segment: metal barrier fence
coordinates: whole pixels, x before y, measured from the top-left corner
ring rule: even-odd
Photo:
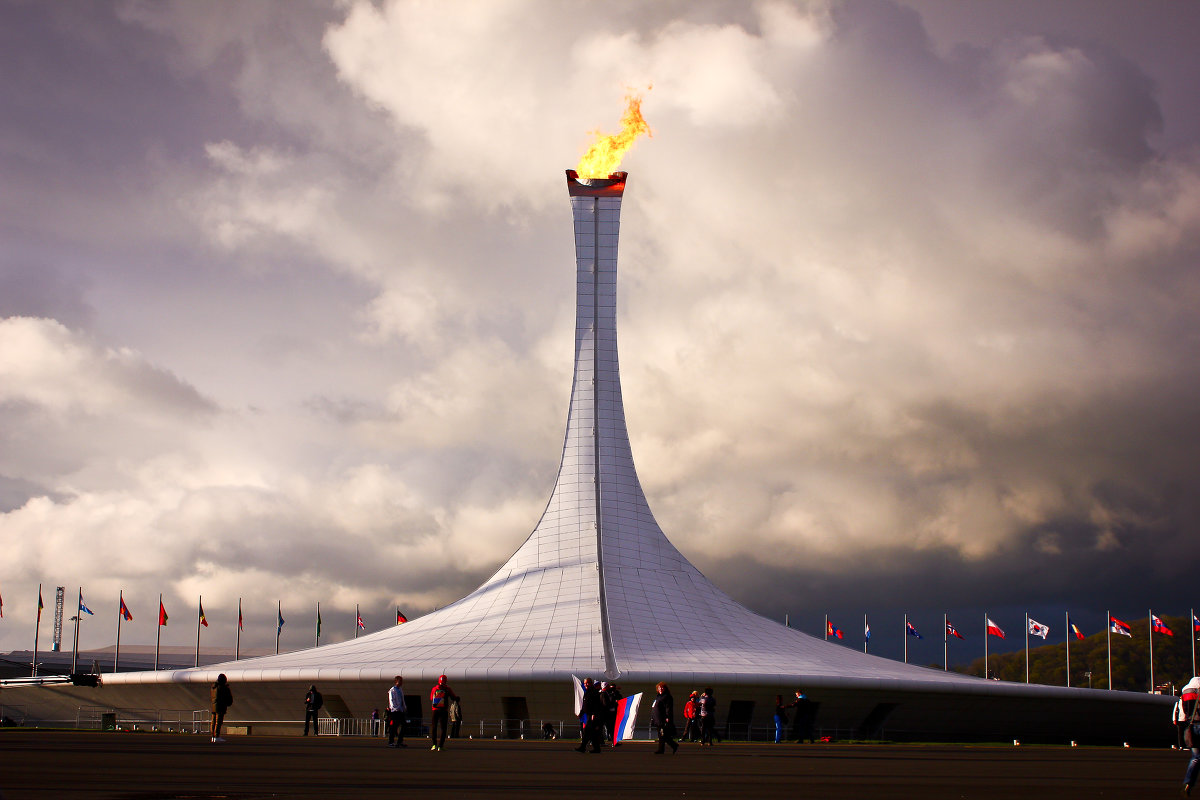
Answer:
[[[381,720],[374,720],[370,718],[337,718],[327,717],[317,719],[317,733],[321,735],[377,737],[386,732],[386,727]]]
[[[90,706],[81,706],[77,708],[74,727],[80,729],[111,730],[135,730],[194,733],[207,731],[209,727],[210,711],[188,711],[149,709],[116,709],[108,707]],[[43,722],[49,723],[57,721],[48,720]]]

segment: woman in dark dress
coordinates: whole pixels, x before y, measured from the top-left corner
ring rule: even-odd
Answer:
[[[678,743],[674,740],[675,732],[673,704],[673,700],[666,682],[661,682],[656,685],[657,695],[653,703],[651,716],[653,725],[658,729],[658,748],[654,754],[663,754],[667,745],[671,747],[673,754],[678,748]]]

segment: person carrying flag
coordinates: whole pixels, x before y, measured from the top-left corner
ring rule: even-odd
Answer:
[[[673,699],[670,693],[668,685],[664,682],[659,682],[656,686],[657,695],[652,706],[651,717],[652,725],[658,730],[658,749],[653,753],[662,755],[665,751],[665,746],[670,746],[674,755],[678,749],[678,743],[674,740],[675,730],[673,706]]]
[[[590,743],[592,754],[601,752],[603,736],[603,726],[604,702],[598,685],[590,678],[584,678],[583,683],[583,691],[582,712],[586,719],[582,734],[582,743],[575,751],[582,753],[587,752]]]
[[[430,750],[439,751],[443,748],[447,736],[449,724],[448,719],[449,702],[459,698],[449,686],[447,676],[443,674],[439,678],[430,693],[431,719],[430,736],[432,743]]]

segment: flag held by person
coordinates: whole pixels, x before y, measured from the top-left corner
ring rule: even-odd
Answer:
[[[1132,638],[1131,627],[1128,623],[1114,617],[1110,615],[1109,620],[1111,632],[1126,636]]]
[[[573,690],[574,696],[574,712],[576,717],[582,715],[583,711],[584,698],[585,692],[582,679],[572,673]]]
[[[1030,635],[1046,639],[1050,631],[1049,626],[1039,623],[1031,618],[1028,621],[1028,631]]]
[[[1164,623],[1162,619],[1152,613],[1151,616],[1152,630],[1156,633],[1174,637],[1173,631]]]
[[[617,714],[613,734],[613,741],[614,745],[620,741],[633,738],[637,712],[643,693],[636,694],[620,699],[617,705]]]
[[[990,618],[986,618],[986,624],[987,634],[995,636],[1002,639],[1006,638],[1002,629],[993,621]]]

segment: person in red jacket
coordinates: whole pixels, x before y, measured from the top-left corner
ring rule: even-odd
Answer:
[[[430,696],[431,718],[430,737],[432,742],[431,750],[440,751],[444,745],[448,728],[448,712],[450,701],[460,699],[450,687],[447,681],[447,676],[443,674],[439,678],[437,684],[431,689]]]
[[[698,733],[697,727],[696,718],[698,692],[693,691],[686,702],[683,709],[683,714],[685,721],[685,729],[680,739],[682,741],[694,741]]]

